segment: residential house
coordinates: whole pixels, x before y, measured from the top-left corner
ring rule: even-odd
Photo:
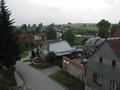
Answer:
[[[43,29],[39,31],[40,32],[36,34],[34,39],[36,48],[40,48],[42,46],[43,42],[47,40],[47,29],[44,27]]]
[[[56,37],[57,35],[57,39],[61,39],[61,37],[63,33],[63,29],[62,29],[59,27],[54,27],[55,30],[57,34]]]
[[[49,52],[54,52],[56,55],[57,56],[69,55],[70,54],[74,51],[72,47],[69,45],[67,41],[63,40],[48,40],[44,42],[41,50],[41,53],[43,57],[46,57]]]
[[[95,45],[97,47],[104,42],[105,39],[104,38],[96,37],[94,38],[89,38],[85,43],[85,45]]]
[[[120,28],[118,29],[113,33],[112,37],[120,37]]]
[[[90,38],[86,41],[85,45],[81,46],[82,50],[83,50],[82,55],[83,53],[82,57],[83,55],[86,59],[87,58],[94,54],[101,46],[105,40],[104,38],[97,37],[95,38]]]
[[[57,59],[56,64],[62,68],[62,57],[65,56],[71,57],[72,52],[74,52],[74,49],[69,45],[67,41],[63,40],[48,40],[44,42],[42,48],[40,49],[40,53],[43,59],[45,59],[46,58],[48,53],[50,52],[54,52],[57,57]]]
[[[42,42],[42,38],[41,33],[37,33],[34,38],[35,42],[35,44],[36,48],[40,47]]]
[[[120,38],[110,38],[106,40],[105,40],[101,47],[95,54],[88,58],[87,62],[86,71],[86,90],[120,90]]]
[[[33,48],[34,46],[34,35],[31,34],[26,32],[24,32],[18,35],[18,41],[22,42],[26,42],[28,48]]]
[[[62,35],[62,33],[60,32],[56,32],[57,34],[57,39],[61,39]]]
[[[105,39],[104,39],[97,37],[95,38],[89,38],[85,43],[85,45],[75,46],[75,49],[81,52],[81,58],[87,58],[94,54],[101,46]]]

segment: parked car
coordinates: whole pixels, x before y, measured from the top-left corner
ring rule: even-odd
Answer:
[[[43,59],[42,57],[35,57],[32,59],[32,63],[38,63],[44,60]]]

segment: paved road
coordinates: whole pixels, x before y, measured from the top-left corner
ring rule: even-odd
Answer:
[[[26,84],[32,88],[32,90],[65,90],[65,89],[55,82],[49,78],[41,72],[35,69],[28,65],[21,62],[17,62],[16,67],[16,71],[21,75],[25,82],[26,83],[28,83]]]
[[[42,72],[46,75],[48,76],[55,73],[59,71],[61,71],[61,70],[58,66],[54,66],[46,69],[40,70]]]

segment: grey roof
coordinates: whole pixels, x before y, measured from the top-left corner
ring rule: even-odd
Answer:
[[[98,45],[104,42],[105,39],[103,38],[98,37],[94,38],[90,38],[86,41],[86,45]]]
[[[54,52],[56,55],[60,55],[71,54],[71,53],[73,50],[73,48],[69,45],[67,41],[63,40],[56,40],[58,41],[54,41],[50,42],[52,41],[48,42],[49,44],[49,50]]]
[[[55,39],[53,40],[48,40],[43,43],[46,44],[50,44],[60,42],[65,40]]]

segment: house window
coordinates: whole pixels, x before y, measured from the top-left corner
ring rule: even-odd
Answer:
[[[113,60],[112,62],[112,66],[115,66],[116,65],[116,61]]]
[[[114,81],[110,81],[110,90],[119,90],[118,84]]]
[[[93,82],[97,84],[102,86],[103,78],[99,75],[95,73],[93,75]]]
[[[101,56],[99,59],[99,62],[102,62],[103,60],[103,58]]]

